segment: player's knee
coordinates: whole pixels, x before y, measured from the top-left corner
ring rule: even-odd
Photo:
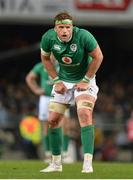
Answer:
[[[83,121],[87,121],[90,117],[91,112],[86,109],[80,109],[77,111],[78,113],[79,120],[80,119]]]
[[[77,111],[79,119],[80,126],[82,126],[91,125],[92,123],[92,113],[94,105],[94,104],[93,102],[88,100],[81,99],[77,101]]]
[[[60,120],[62,117],[62,115],[58,113],[54,112],[50,112],[48,121],[50,125],[50,127],[55,128],[53,127],[58,127]]]
[[[49,107],[49,113],[50,111],[49,116],[49,122],[50,126],[54,128],[54,127],[58,127],[59,123],[60,122],[65,111],[67,107],[67,105],[58,103],[56,102],[50,102]]]
[[[81,127],[88,125],[91,125],[92,123],[92,111],[84,108],[82,109],[80,109],[76,112],[78,112],[79,122]]]

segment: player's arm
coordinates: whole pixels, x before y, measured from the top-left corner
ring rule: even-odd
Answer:
[[[27,75],[25,79],[28,86],[34,94],[38,95],[42,95],[46,92],[43,91],[45,90],[43,89],[38,85],[37,80],[38,76],[32,71],[30,71]]]
[[[89,82],[95,75],[101,64],[103,59],[103,55],[101,50],[99,46],[97,45],[95,49],[88,54],[93,58],[91,59],[93,59],[91,63],[90,63],[86,74],[82,81],[76,84],[75,87],[76,89],[82,91],[80,90],[84,90],[88,89],[89,83]]]
[[[54,88],[57,93],[62,94],[67,91],[67,89],[64,84],[59,78],[55,68],[52,60],[50,54],[49,55],[43,51],[41,49],[41,59],[43,63],[44,64],[46,69],[48,73],[52,78],[54,82],[55,86]]]
[[[41,58],[42,62],[44,65],[49,75],[49,77],[50,75],[52,79],[54,79],[58,76],[55,68],[53,62],[51,58],[51,55],[50,54],[46,54],[45,52],[41,50]]]
[[[101,50],[98,44],[97,47],[91,52],[88,54],[91,56],[93,60],[92,61],[89,65],[88,72],[87,70],[86,76],[89,78],[87,79],[92,79],[96,73],[100,66],[103,60],[103,55]]]
[[[50,35],[48,30],[42,37],[40,45],[41,54],[41,58],[42,62],[44,65],[49,75],[52,79],[56,79],[54,78],[58,77],[58,75],[54,66],[52,59],[53,57],[51,51],[51,47],[52,49],[51,44],[51,38],[50,40],[51,34]]]

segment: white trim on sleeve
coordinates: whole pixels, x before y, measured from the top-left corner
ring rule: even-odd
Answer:
[[[49,52],[45,52],[41,47],[41,54],[44,56],[50,56],[51,53]]]

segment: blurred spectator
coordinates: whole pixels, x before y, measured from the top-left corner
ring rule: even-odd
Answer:
[[[102,153],[101,160],[106,161],[116,161],[117,159],[117,155],[118,151],[117,147],[113,138],[115,137],[111,137],[114,135],[110,135],[105,138],[101,152]]]
[[[9,123],[9,114],[8,110],[4,107],[3,102],[0,101],[0,127],[3,128],[8,127]]]
[[[102,129],[101,128],[97,128],[96,126],[95,131],[95,146],[94,153],[94,157],[96,160],[100,160],[101,158],[101,154],[102,148],[104,141],[104,134]]]
[[[20,132],[22,139],[22,143],[23,147],[22,147],[24,151],[26,158],[31,159],[38,159],[39,157],[38,151],[38,147],[41,141],[41,125],[38,119],[38,118],[33,115],[25,115],[27,116],[23,117],[21,121],[19,126]],[[34,110],[34,108],[33,107],[33,111],[32,111],[28,114],[33,114]],[[31,111],[31,108],[30,109]]]
[[[129,144],[130,150],[131,150],[132,162],[133,160],[133,111],[132,109],[131,115],[127,122],[127,136]]]

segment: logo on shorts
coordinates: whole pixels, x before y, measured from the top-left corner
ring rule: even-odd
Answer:
[[[77,49],[77,45],[75,44],[71,44],[70,47],[71,51],[75,52]]]
[[[51,95],[51,98],[54,98],[55,96],[55,94],[53,92]]]
[[[72,59],[68,57],[62,57],[62,61],[67,64],[71,64],[72,63]]]
[[[92,93],[93,91],[93,89],[91,88],[89,88],[89,92]]]

